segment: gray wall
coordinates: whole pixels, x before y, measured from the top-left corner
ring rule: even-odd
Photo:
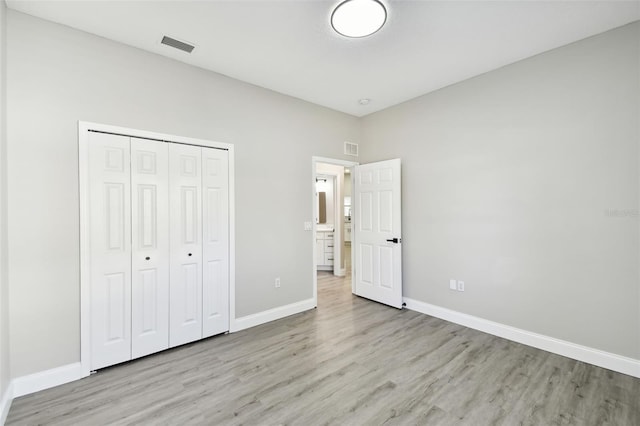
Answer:
[[[79,245],[77,120],[83,120],[233,143],[236,149],[236,263],[237,317],[312,298],[312,235],[303,229],[303,221],[311,221],[311,159],[313,155],[342,158],[343,140],[360,140],[360,125],[356,118],[88,34],[9,10],[8,15],[8,159],[9,252],[11,375],[15,377],[79,361]],[[273,282],[279,275],[283,286],[275,290]]]
[[[6,188],[6,109],[5,61],[6,45],[6,6],[4,1],[0,1],[0,401],[7,390],[9,379],[9,345],[8,341],[9,325],[7,263],[7,253]]]
[[[364,161],[401,157],[403,162],[403,291],[407,297],[494,321],[640,360],[639,209],[640,24],[636,23],[542,54],[363,118]],[[448,290],[450,278],[465,280],[466,292],[460,293]]]

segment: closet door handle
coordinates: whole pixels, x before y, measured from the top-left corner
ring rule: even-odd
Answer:
[[[148,256],[144,259],[148,261],[149,259],[150,261],[150,256],[149,258]]]
[[[188,256],[192,256],[192,253],[188,253]]]

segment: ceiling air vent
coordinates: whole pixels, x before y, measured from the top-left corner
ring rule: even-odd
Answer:
[[[161,43],[166,45],[183,51],[189,53],[191,53],[195,47],[195,46],[189,44],[175,39],[167,36],[163,36]]]
[[[344,154],[347,155],[354,156],[358,157],[358,144],[344,141]]]

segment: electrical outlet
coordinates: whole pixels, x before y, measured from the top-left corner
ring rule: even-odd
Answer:
[[[457,290],[457,281],[453,279],[451,279],[450,282],[450,289],[453,290]]]
[[[280,288],[281,286],[281,282],[280,277],[276,277],[278,278],[275,278],[275,288]]]
[[[464,292],[465,290],[465,283],[462,281],[457,281],[457,290],[460,291]]]

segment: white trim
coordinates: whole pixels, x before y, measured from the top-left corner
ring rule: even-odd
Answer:
[[[355,294],[356,293],[355,282],[354,278],[356,265],[355,258],[355,251],[354,249],[356,240],[354,231],[356,222],[357,222],[356,217],[357,210],[355,209],[354,196],[354,189],[356,185],[355,174],[355,166],[351,168],[350,178],[351,182],[351,238],[350,243],[351,265],[351,283],[352,293]]]
[[[0,425],[4,425],[6,421],[8,414],[10,410],[13,398],[13,384],[14,383],[10,382],[5,392],[2,396],[0,403]]]
[[[325,157],[312,156],[312,163],[323,163],[337,165],[347,167],[351,167],[359,165],[359,163],[354,161],[348,160],[343,160]],[[315,167],[314,172],[315,174]]]
[[[316,157],[312,157],[311,189],[310,193],[312,201],[311,206],[311,216],[312,228],[311,232],[312,258],[312,292],[314,304],[314,307],[317,307],[317,273],[318,267],[317,262],[316,243],[317,225],[315,220],[316,214],[318,210],[316,192],[316,180],[317,176],[316,167]]]
[[[78,178],[79,182],[80,226],[80,282],[81,294],[80,317],[81,321],[80,328],[80,348],[82,371],[82,377],[87,377],[90,373],[90,362],[91,356],[90,333],[91,327],[90,318],[90,268],[91,262],[89,249],[90,245],[89,199],[88,194],[89,194],[88,177],[89,172],[88,167],[88,134],[91,124],[81,121],[78,125],[78,130],[79,144],[78,148],[79,156],[79,174]]]
[[[79,129],[90,130],[127,136],[169,142],[179,143],[223,149],[232,149],[234,145],[220,142],[207,140],[175,135],[122,127],[105,124],[82,121],[79,121]]]
[[[344,272],[340,275],[343,254],[342,253],[343,249],[344,217],[344,173],[344,166],[342,172],[342,177],[339,173],[330,175],[334,176],[333,183],[333,194],[334,212],[333,216],[334,226],[334,251],[333,274],[336,276],[345,276]]]
[[[477,317],[408,298],[403,298],[406,308],[418,312],[445,320],[536,348],[608,369],[635,377],[640,378],[640,360],[627,357],[573,343],[544,335],[539,334]]]
[[[236,261],[235,254],[235,205],[235,152],[234,145],[230,144],[228,147],[228,175],[229,195],[228,199],[229,207],[229,331],[233,330],[236,326],[236,270],[235,265]]]
[[[71,364],[13,379],[12,383],[13,387],[13,398],[15,398],[64,384],[77,380],[83,377],[81,364],[79,362]]]
[[[234,327],[230,332],[235,332],[253,327],[289,316],[302,312],[316,308],[315,300],[312,298],[268,310],[238,318],[235,320]]]
[[[88,132],[92,130],[101,132],[119,134],[133,137],[208,147],[227,150],[229,158],[229,325],[230,331],[235,325],[235,280],[236,276],[235,269],[235,156],[234,145],[220,142],[141,130],[84,121],[78,121],[79,163],[80,234],[80,272],[81,304],[80,308],[81,330],[80,354],[81,373],[80,378],[90,375],[90,361],[91,357],[90,340],[90,267],[91,263],[89,255],[90,239],[90,229],[88,201],[88,185],[86,177],[88,176]]]

